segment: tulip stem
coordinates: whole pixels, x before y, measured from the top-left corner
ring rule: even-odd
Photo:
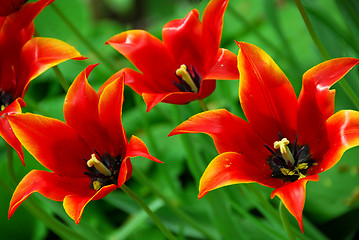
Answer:
[[[294,235],[290,226],[290,224],[287,217],[287,211],[284,205],[281,200],[279,207],[280,216],[282,221],[282,223],[287,233],[288,237],[288,239],[292,240],[296,240],[295,239]]]
[[[13,150],[11,146],[7,143],[4,145],[6,145],[7,163],[7,167],[10,178],[12,182],[12,183],[16,185],[18,182],[18,180],[14,171],[13,162]]]
[[[91,51],[100,59],[100,61],[104,63],[110,70],[115,72],[117,71],[109,61],[92,45],[90,41],[88,41],[84,35],[75,27],[56,5],[57,4],[53,3],[50,5],[52,8],[56,13],[62,20],[72,31],[81,42]]]
[[[207,239],[215,239],[212,234],[207,231],[199,224],[189,216],[174,205],[175,204],[157,189],[151,183],[144,174],[136,169],[133,169],[133,176],[139,181],[143,184],[147,186],[151,191],[153,193],[163,200],[163,201],[169,209],[171,209],[173,213],[174,213],[188,223],[195,229],[202,233],[206,238]]]
[[[60,70],[58,66],[54,66],[53,68],[52,66],[52,69],[58,79],[58,80],[60,84],[64,90],[66,92],[67,92],[69,88],[69,84],[66,80],[64,76]]]
[[[207,105],[203,99],[199,99],[198,101],[203,111],[208,111],[209,109]]]
[[[300,13],[307,28],[312,39],[320,53],[325,60],[329,60],[330,56],[314,30],[314,29],[313,25],[312,25],[303,5],[302,4],[300,0],[295,0],[296,5]],[[340,86],[341,86],[348,97],[350,99],[357,109],[359,109],[359,99],[355,92],[353,90],[345,80],[346,79],[341,79],[341,81],[339,81]]]
[[[166,228],[162,222],[149,208],[146,203],[139,198],[132,190],[125,185],[122,185],[121,188],[124,192],[139,204],[153,221],[161,231],[168,239],[172,240],[176,240],[176,237]]]

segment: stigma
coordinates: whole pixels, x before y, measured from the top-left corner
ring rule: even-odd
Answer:
[[[103,187],[112,184],[117,184],[118,179],[122,161],[122,156],[112,156],[105,152],[101,155],[95,150],[96,154],[92,154],[89,160],[85,159],[88,171],[86,171],[83,173],[91,179],[91,188],[97,191]]]
[[[87,161],[87,166],[90,167],[94,167],[101,173],[105,176],[111,176],[112,174],[110,170],[100,161],[97,159],[95,154],[92,154],[91,157],[91,159]]]
[[[283,158],[286,162],[288,166],[293,166],[294,164],[294,159],[292,154],[290,150],[287,145],[290,143],[287,139],[288,138],[283,138],[279,141],[274,142],[274,149],[279,149]]]
[[[311,157],[310,151],[308,145],[297,145],[297,137],[293,144],[287,138],[282,138],[280,134],[280,140],[273,143],[274,150],[265,144],[265,147],[270,151],[271,155],[266,159],[272,171],[272,178],[279,178],[286,182],[289,181],[293,182],[299,179],[305,178],[308,174],[307,175],[308,170],[312,165],[316,165],[315,161]]]
[[[180,91],[187,92],[191,92],[198,93],[201,83],[201,79],[196,71],[192,65],[191,68],[192,69],[188,69],[186,65],[182,64],[175,72],[175,74],[179,81],[179,83],[174,81],[173,82],[177,87]]]

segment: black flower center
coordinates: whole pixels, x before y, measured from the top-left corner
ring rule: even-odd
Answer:
[[[105,152],[102,156],[95,150],[96,154],[92,154],[92,155],[90,160],[84,159],[87,163],[88,171],[83,173],[86,175],[92,180],[91,184],[91,188],[98,190],[102,187],[108,185],[113,184],[117,184],[118,179],[122,161],[122,156],[113,157],[109,154]]]
[[[0,91],[0,103],[1,111],[6,107],[12,103],[13,102],[13,98],[12,94],[4,91]]]
[[[271,155],[266,159],[272,171],[272,177],[281,179],[285,182],[293,182],[299,179],[306,177],[308,174],[308,170],[311,166],[316,164],[314,160],[311,157],[309,146],[305,145],[298,145],[296,137],[294,144],[290,143],[287,139],[280,136],[280,141],[276,141],[274,144],[274,149],[266,145],[264,146],[270,151]]]
[[[180,91],[185,92],[193,92],[198,93],[201,85],[201,79],[200,77],[193,66],[191,64],[191,69],[189,70],[187,66],[184,63],[180,68],[176,70],[175,74],[179,81],[179,83],[174,81],[173,82],[174,84]]]

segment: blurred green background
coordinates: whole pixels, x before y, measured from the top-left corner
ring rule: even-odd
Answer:
[[[196,176],[192,176],[186,161],[187,153],[181,136],[167,137],[168,133],[180,123],[201,110],[197,101],[180,107],[161,103],[148,113],[145,113],[145,103],[126,86],[123,118],[125,130],[129,137],[134,134],[144,140],[152,154],[166,163],[158,164],[139,158],[131,159],[136,173],[127,183],[151,208],[172,232],[181,239],[208,239],[176,214],[161,197],[154,193],[140,176],[145,175],[150,182],[174,207],[184,212],[200,225],[215,239],[287,239],[286,234],[278,218],[277,207],[279,202],[278,198],[270,200],[271,189],[254,184],[227,187],[209,193],[202,200],[197,200],[198,180]],[[115,72],[131,64],[113,48],[104,44],[109,38],[123,31],[133,29],[143,29],[160,38],[162,27],[170,20],[184,17],[191,9],[196,8],[202,13],[208,1],[181,0],[56,0],[35,19],[35,26],[39,36],[57,38],[71,44],[89,59],[84,61],[68,61],[58,66],[69,83],[89,64],[101,62],[91,73],[89,81],[96,89]],[[230,0],[225,16],[221,46],[237,54],[238,48],[233,40],[249,42],[255,44],[267,52],[288,76],[298,95],[301,87],[301,77],[306,70],[324,61],[313,42],[294,2],[289,0]],[[359,236],[359,149],[355,148],[346,152],[340,162],[330,170],[320,174],[320,182],[308,182],[304,214],[304,235],[302,235],[294,218],[289,216],[292,226],[298,239],[353,239]],[[53,202],[35,193],[31,198],[38,203],[49,213],[88,239],[166,239],[140,207],[119,189],[102,200],[92,202],[86,207],[80,224],[76,226],[62,208],[62,203]],[[359,57],[359,0],[303,0],[302,2],[319,37],[331,57]],[[7,221],[7,212],[12,193],[8,186],[0,186],[0,217],[1,239],[55,239],[59,237],[42,222],[31,214],[24,205],[20,206],[11,219]],[[62,106],[65,94],[52,70],[48,70],[31,83],[25,99],[28,106],[22,111],[33,112],[63,120]],[[244,117],[238,101],[238,81],[217,81],[217,87],[214,93],[205,100],[210,109],[225,108],[239,116]],[[190,142],[195,157],[200,158],[202,173],[210,161],[217,155],[212,140],[205,135],[197,134],[184,137],[184,141]],[[22,164],[14,152],[16,176],[20,179],[32,169],[43,169],[26,151],[25,156],[26,168]],[[14,187],[8,177],[5,144],[0,141],[0,173],[3,179],[10,187]],[[337,83],[336,109],[356,109]],[[359,68],[355,67],[345,78],[355,92],[359,93]],[[71,22],[78,32],[74,32],[59,15],[59,11]],[[94,49],[85,44],[77,34],[82,35]]]

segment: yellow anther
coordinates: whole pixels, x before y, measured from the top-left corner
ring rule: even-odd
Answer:
[[[6,108],[5,105],[1,105],[1,111],[2,111]]]
[[[93,187],[96,191],[100,189],[102,186],[102,184],[98,181],[94,181],[93,183]]]
[[[297,168],[299,170],[307,169],[308,167],[308,163],[302,163],[298,165]]]
[[[96,158],[95,154],[92,154],[91,157],[91,159],[87,161],[87,166],[90,167],[94,167],[101,173],[106,176],[111,176],[111,171],[101,162]]]
[[[293,156],[290,150],[287,145],[289,144],[289,142],[286,138],[282,138],[281,141],[278,141],[274,142],[274,147],[275,149],[279,149],[282,155],[282,156],[286,162],[289,167],[289,163],[291,163],[291,166],[293,166],[295,161],[294,160]]]
[[[184,63],[181,67],[176,70],[176,75],[182,78],[190,87],[193,92],[198,92],[198,89],[190,75],[187,70],[186,64],[185,66]]]

